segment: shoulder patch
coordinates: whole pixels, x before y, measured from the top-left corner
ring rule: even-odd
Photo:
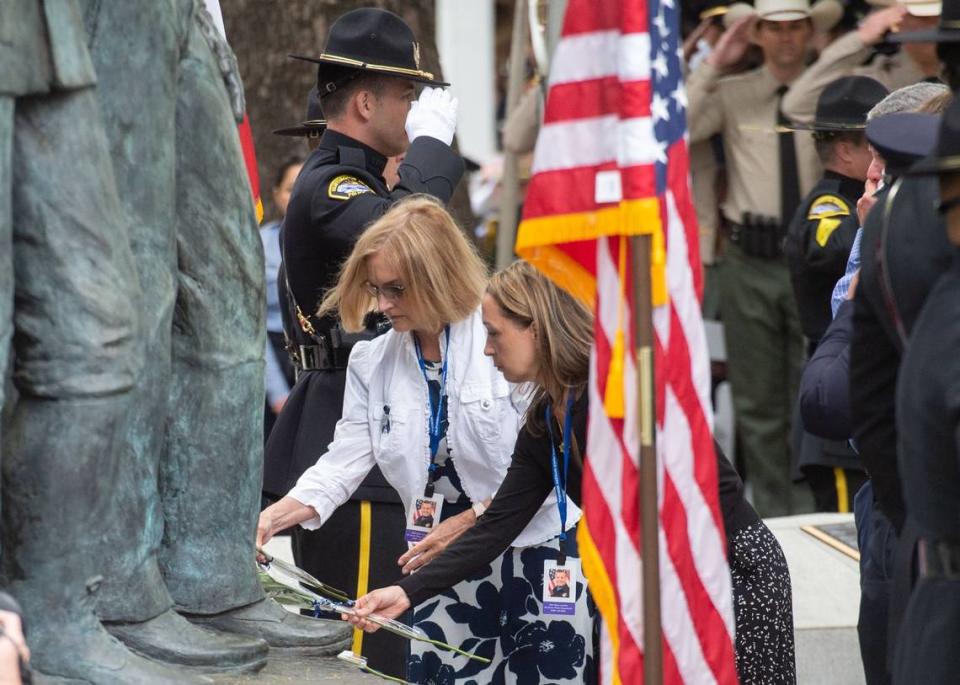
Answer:
[[[808,220],[814,220],[818,221],[815,236],[816,243],[821,247],[825,247],[831,235],[840,225],[845,217],[850,215],[850,207],[846,200],[835,195],[826,194],[817,197],[811,204],[808,214]]]
[[[338,175],[330,183],[328,187],[328,194],[331,199],[348,200],[354,197],[362,194],[375,192],[370,187],[356,177],[351,175]]]
[[[808,213],[808,219],[830,218],[841,216],[848,216],[850,213],[850,208],[848,202],[844,199],[835,195],[824,194],[817,197],[811,204]]]

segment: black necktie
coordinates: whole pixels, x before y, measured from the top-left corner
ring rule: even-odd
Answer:
[[[781,210],[781,223],[785,226],[789,224],[800,201],[800,195],[796,153],[793,132],[780,132],[779,137],[780,172]],[[784,116],[781,107],[783,95],[787,92],[789,86],[783,85],[778,89],[777,116],[777,126],[790,125],[790,121]]]

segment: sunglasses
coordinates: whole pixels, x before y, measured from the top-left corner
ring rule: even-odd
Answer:
[[[400,285],[387,285],[379,287],[367,282],[365,285],[365,289],[371,297],[377,300],[382,296],[388,301],[394,302],[402,298],[405,292],[404,286]]]

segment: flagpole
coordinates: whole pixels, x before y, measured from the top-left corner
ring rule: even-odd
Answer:
[[[638,399],[640,450],[639,460],[640,478],[641,545],[644,623],[644,685],[661,685],[663,679],[662,666],[661,613],[659,571],[659,525],[657,471],[655,444],[655,391],[654,387],[651,267],[651,234],[632,236],[631,241],[634,306],[633,319],[636,367],[638,371]]]
[[[495,266],[499,271],[513,263],[516,238],[519,202],[519,179],[516,153],[505,149],[503,156],[503,168],[501,182],[502,190],[496,238]],[[523,93],[525,72],[527,26],[527,0],[515,0],[513,29],[512,33],[505,114],[505,121],[516,107]]]

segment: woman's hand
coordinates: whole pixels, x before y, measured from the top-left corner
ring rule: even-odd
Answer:
[[[395,585],[375,590],[357,600],[355,606],[358,615],[342,615],[342,618],[358,628],[370,633],[376,632],[381,626],[364,619],[374,613],[386,618],[395,619],[410,607],[410,602],[404,590]]]
[[[263,510],[259,517],[256,534],[256,547],[263,547],[274,535],[292,526],[314,518],[318,515],[314,508],[286,495],[280,500]],[[265,559],[258,552],[257,561],[265,564]]]
[[[398,559],[398,565],[402,566],[402,573],[408,574],[428,563],[467,530],[475,524],[476,517],[472,509],[468,509],[467,511],[449,518],[436,526],[425,538],[416,544]]]
[[[256,546],[258,549],[263,547],[275,534],[273,526],[273,517],[270,511],[273,505],[261,512],[259,517],[256,534]],[[266,563],[266,558],[258,552],[256,560],[260,563]]]

